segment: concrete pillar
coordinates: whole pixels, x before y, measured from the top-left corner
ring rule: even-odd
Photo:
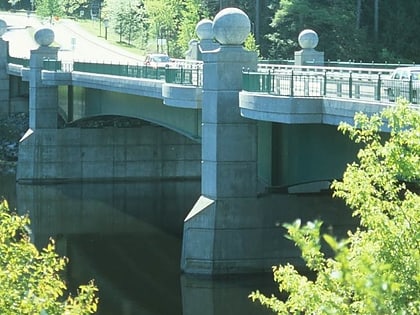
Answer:
[[[7,28],[6,22],[0,19],[0,114],[4,113],[9,114],[10,110],[9,108],[10,102],[9,80],[9,76],[7,72],[8,56],[9,47],[8,42],[2,39],[2,35],[6,32]]]
[[[315,50],[315,49],[318,44],[318,36],[316,32],[309,29],[304,29],[299,35],[298,40],[299,44],[302,48],[302,50],[295,52],[295,65],[304,66],[324,66],[324,52],[320,52]]]
[[[261,241],[256,228],[261,217],[255,205],[257,190],[257,129],[255,121],[241,117],[239,106],[239,92],[242,88],[242,68],[257,69],[257,54],[243,49],[242,44],[249,33],[250,25],[248,17],[240,9],[228,8],[216,15],[213,25],[214,35],[222,46],[216,50],[203,52],[203,90],[202,123],[202,194],[185,220],[181,268],[185,273],[211,274],[240,273],[257,270],[258,258],[262,254],[255,251],[259,246],[255,242]]]
[[[35,34],[35,39],[40,45],[38,49],[31,50],[29,66],[30,66],[29,83],[29,128],[33,130],[40,129],[57,129],[58,99],[58,86],[47,86],[42,83],[41,75],[43,66],[44,59],[57,59],[58,47],[48,47],[54,41],[54,34],[52,30],[48,28],[38,30]]]
[[[186,59],[193,60],[203,60],[202,56],[203,52],[216,50],[220,47],[219,43],[214,41],[213,28],[213,22],[208,19],[204,19],[197,23],[195,30],[199,40],[194,39],[189,42],[189,49],[186,55]]]
[[[213,23],[211,20],[207,19],[202,19],[197,25],[195,30],[200,40],[198,46],[199,53],[200,59],[198,60],[202,60],[202,54],[207,51],[212,51],[217,49],[221,46],[220,45],[219,43],[214,41],[213,27]]]
[[[58,48],[48,46],[54,41],[54,32],[48,28],[37,30],[34,35],[35,41],[39,44],[39,48],[30,51],[29,72],[29,128],[20,141],[19,148],[19,152],[16,179],[29,179],[48,178],[54,175],[54,166],[59,163],[50,163],[57,151],[56,148],[57,144],[58,86],[47,86],[42,83],[42,74],[43,62],[45,58],[56,59],[57,57]]]

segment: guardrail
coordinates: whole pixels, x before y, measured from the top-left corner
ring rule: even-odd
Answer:
[[[182,66],[178,68],[166,68],[165,73],[165,82],[168,83],[176,84],[193,86],[200,87],[202,86],[202,67],[198,66],[191,68],[187,68]]]
[[[76,71],[130,77],[163,80],[168,83],[197,86],[202,86],[202,62],[182,60],[175,60],[165,67],[156,67],[144,65],[123,64],[101,63],[94,63],[87,61],[62,62],[58,60],[45,59],[43,65],[43,69],[51,71],[60,71],[67,72]]]
[[[243,70],[243,90],[256,93],[268,93],[274,95],[296,97],[322,97],[327,96],[345,98],[353,98],[380,101],[394,101],[399,97],[403,97],[414,103],[418,103],[420,95],[420,80],[390,80],[389,75],[393,70],[388,68],[303,66],[271,64],[258,64],[258,71]],[[86,61],[71,61],[65,62],[58,60],[46,59],[43,63],[43,69],[51,71],[59,71],[68,72],[75,71],[140,78],[163,80],[167,83],[201,87],[203,82],[203,72],[202,61],[176,60],[166,67],[157,68],[143,65],[99,63],[94,63]],[[23,67],[29,67],[29,59],[8,56],[8,63],[19,65]]]
[[[354,60],[343,61],[339,60],[325,60],[323,66],[327,67],[354,68],[374,68],[391,69],[395,69],[396,67],[411,66],[415,66],[415,62],[409,63],[403,63],[399,62],[395,63],[383,62],[377,62],[373,61],[369,62],[365,62],[361,60],[358,61]],[[266,60],[263,59],[258,62],[260,64],[291,65],[295,65],[295,60],[293,59]],[[314,65],[314,62],[308,61],[303,65],[307,66]]]
[[[162,80],[165,78],[165,68],[159,67],[154,67],[138,65],[126,64],[95,63],[76,61],[73,64],[73,71],[76,71],[92,73],[112,75],[128,77],[153,79]]]
[[[7,62],[13,64],[19,65],[25,67],[29,67],[29,60],[28,58],[16,57],[8,56],[7,58]]]
[[[243,70],[243,90],[248,92],[263,93],[282,96],[299,97],[326,97],[355,98],[376,101],[394,101],[399,97],[403,97],[413,103],[418,103],[420,94],[420,80],[393,80],[389,78],[390,70],[386,69],[364,69],[360,68],[354,69],[315,67],[298,67],[294,66],[268,67],[260,65],[259,70],[255,71]]]

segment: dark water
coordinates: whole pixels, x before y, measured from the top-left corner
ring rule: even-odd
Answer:
[[[49,185],[15,185],[13,176],[0,177],[0,194],[8,199],[10,206],[22,213],[30,212],[31,226],[36,246],[43,247],[51,236],[55,239],[59,253],[70,258],[66,276],[70,287],[74,288],[93,279],[99,288],[99,315],[129,315],[133,314],[150,315],[223,315],[272,314],[260,306],[249,301],[247,297],[252,290],[258,289],[267,293],[276,292],[270,274],[227,277],[220,279],[212,279],[181,274],[179,266],[180,262],[183,220],[200,194],[200,181],[133,182],[123,183],[80,183]]]

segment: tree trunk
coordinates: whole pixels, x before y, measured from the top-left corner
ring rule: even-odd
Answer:
[[[379,26],[379,0],[375,0],[374,5],[374,36],[375,42],[378,38]]]
[[[360,29],[361,10],[361,6],[362,0],[357,0],[356,9],[356,29]]]

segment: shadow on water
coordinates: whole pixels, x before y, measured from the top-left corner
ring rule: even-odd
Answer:
[[[196,201],[200,193],[200,181],[184,181],[83,183],[75,183],[48,185],[16,185],[16,207],[20,213],[29,213],[31,218],[31,227],[35,244],[39,247],[45,246],[51,236],[55,239],[58,252],[70,258],[66,276],[72,291],[78,285],[93,279],[99,288],[100,305],[98,314],[140,315],[225,315],[269,314],[268,311],[249,301],[247,297],[252,290],[270,287],[269,292],[274,292],[271,275],[234,277],[214,280],[206,278],[181,275],[180,266],[183,220]]]
[[[0,198],[1,200],[6,199],[8,202],[10,209],[16,209],[16,194],[15,175],[0,175]]]

